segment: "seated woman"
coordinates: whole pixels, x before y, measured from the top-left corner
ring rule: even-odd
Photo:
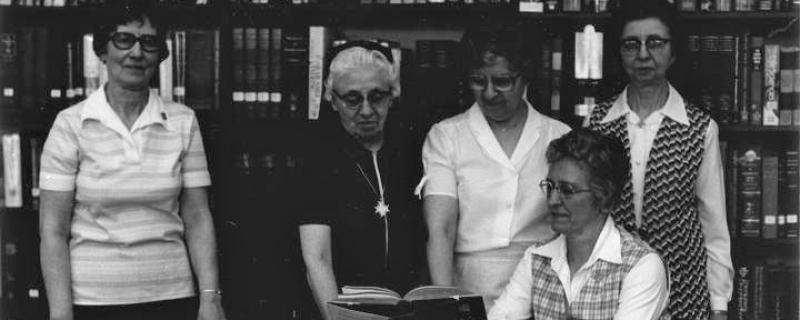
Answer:
[[[547,178],[540,183],[541,190],[546,193],[552,229],[559,234],[555,239],[545,244],[528,248],[503,293],[489,313],[489,319],[590,319],[658,319],[668,303],[668,283],[664,265],[659,255],[643,241],[617,226],[609,215],[609,211],[618,199],[627,177],[629,162],[625,157],[624,147],[617,140],[583,129],[577,129],[551,142],[545,154],[550,167]]]

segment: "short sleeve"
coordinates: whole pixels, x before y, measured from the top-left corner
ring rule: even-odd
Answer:
[[[199,126],[196,118],[192,115],[192,123],[188,135],[188,144],[182,158],[181,172],[184,188],[200,187],[209,186],[211,183],[210,175],[208,169],[206,156]]]
[[[453,163],[455,146],[453,141],[446,133],[441,124],[436,124],[430,131],[423,146],[422,154],[422,158],[425,175],[422,181],[425,181],[424,190],[424,195],[441,195],[457,197],[457,183],[455,167]]]
[[[290,200],[298,225],[315,224],[331,225],[333,221],[333,214],[336,204],[335,188],[336,184],[331,177],[332,171],[331,150],[320,143],[321,139],[305,143],[305,151],[302,157],[300,166],[296,176],[290,183]]]
[[[77,116],[62,112],[57,117],[49,133],[43,148],[41,160],[40,179],[39,184],[41,189],[55,191],[71,191],[75,189],[75,184],[78,168],[79,148],[77,134],[69,122],[69,117],[77,117]]]

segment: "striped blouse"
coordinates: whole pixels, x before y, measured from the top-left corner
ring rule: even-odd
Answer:
[[[40,189],[57,191],[76,191],[69,241],[74,301],[76,305],[110,305],[139,303],[188,297],[196,294],[188,255],[184,240],[184,226],[179,211],[179,198],[182,188],[210,186],[210,178],[198,124],[193,111],[184,105],[165,101],[153,94],[132,128],[128,130],[107,102],[104,90],[97,90],[84,101],[60,112],[55,121],[44,146],[41,164]]]

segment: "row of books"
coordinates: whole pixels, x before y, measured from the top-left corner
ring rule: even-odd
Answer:
[[[691,12],[699,11],[708,12],[752,11],[768,11],[791,10],[794,4],[792,0],[674,0],[675,5],[680,11]]]
[[[262,120],[301,119],[304,114],[303,105],[307,80],[306,76],[308,61],[308,39],[305,33],[281,28],[255,27],[233,27],[232,32],[232,68],[233,72],[232,91],[232,108],[236,118],[244,120]]]
[[[92,48],[93,39],[92,34],[66,35],[44,27],[21,27],[11,31],[0,32],[0,107],[27,110],[57,110],[82,100],[107,81],[106,67],[95,54]],[[198,110],[219,108],[219,31],[215,29],[190,29],[174,31],[167,39],[171,53],[168,59],[159,66],[159,77],[155,77],[152,86],[165,98],[187,104]]]
[[[688,40],[688,51],[689,69],[687,73],[691,78],[687,91],[688,98],[711,112],[715,119],[722,125],[733,124],[764,126],[800,126],[800,46],[797,42],[786,39],[766,39],[762,36],[746,33],[739,35],[689,35]]]
[[[680,11],[689,12],[734,12],[791,10],[793,6],[792,0],[674,0],[675,5]],[[608,12],[608,0],[519,0],[519,12]],[[510,4],[511,0],[347,0],[354,4],[368,5],[379,4],[394,4],[398,5],[417,4],[440,4],[444,3],[461,4],[480,4],[485,3]],[[23,6],[32,7],[36,6],[55,7],[96,5],[104,3],[108,0],[0,0],[0,6]],[[316,4],[335,3],[342,4],[342,0],[211,0],[215,1],[228,1],[237,3],[281,5]],[[207,5],[210,0],[160,0],[164,3],[192,5]]]
[[[0,6],[10,6],[33,7],[61,7],[74,6],[97,5],[105,3],[108,0],[0,0]],[[163,3],[197,5],[203,5],[208,4],[208,0],[159,0]]]
[[[758,320],[762,319],[785,320],[796,320],[800,311],[798,305],[798,271],[796,266],[754,264],[750,265],[738,266],[735,271],[734,286],[734,291],[729,310],[729,319],[744,320]]]
[[[757,143],[741,142],[737,144],[725,142],[721,142],[722,151],[725,157],[727,206],[729,217],[729,228],[736,229],[732,233],[741,237],[770,239],[777,238],[797,238],[799,234],[798,219],[800,212],[800,163],[797,146],[789,146],[781,149],[762,146]]]

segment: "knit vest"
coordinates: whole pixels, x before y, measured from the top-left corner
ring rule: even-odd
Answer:
[[[614,220],[628,231],[636,233],[649,244],[665,259],[670,277],[670,296],[669,311],[674,319],[705,319],[709,318],[710,302],[706,266],[707,257],[698,212],[698,203],[695,190],[698,173],[704,151],[704,141],[710,118],[708,114],[690,105],[685,105],[689,121],[688,126],[675,121],[668,117],[664,117],[657,133],[647,162],[644,186],[642,224],[638,229],[635,222],[631,176],[624,187],[621,204],[611,212]],[[628,138],[627,121],[625,116],[605,123],[600,123],[612,106],[616,99],[597,105],[591,114],[589,129],[617,138],[625,144],[626,152],[630,158],[630,143]]]
[[[556,273],[551,267],[551,258],[537,255],[532,256],[532,309],[535,320],[555,320],[578,319],[586,320],[599,319],[612,319],[618,308],[622,282],[629,272],[639,261],[646,254],[654,252],[645,242],[622,229],[619,229],[620,234],[622,263],[618,264],[602,260],[596,261],[590,268],[591,275],[581,290],[576,300],[568,305],[564,289]]]

